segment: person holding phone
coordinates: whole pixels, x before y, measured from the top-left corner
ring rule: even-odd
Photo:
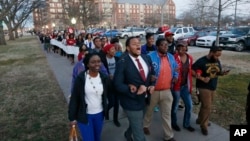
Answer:
[[[196,87],[198,88],[201,105],[197,120],[196,121],[197,124],[200,124],[201,131],[203,135],[208,135],[208,131],[207,128],[209,124],[209,118],[212,105],[213,98],[217,87],[218,76],[227,75],[229,72],[229,70],[222,70],[221,64],[219,59],[222,54],[222,49],[219,47],[212,47],[207,55],[200,58],[192,65],[192,75],[196,77]]]

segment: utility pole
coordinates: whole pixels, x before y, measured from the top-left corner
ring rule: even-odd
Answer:
[[[166,4],[167,0],[161,0],[163,1],[161,7],[161,27],[163,25],[163,21],[164,9],[163,9]],[[168,10],[168,12],[169,12],[169,11]]]
[[[236,0],[235,4],[235,8],[234,21],[234,26],[237,26],[237,4],[238,0]]]
[[[219,38],[220,28],[221,24],[220,26],[221,15],[222,9],[222,4],[221,0],[219,0],[219,4],[218,15],[217,28],[217,32],[215,46],[217,46],[218,48],[219,44]]]

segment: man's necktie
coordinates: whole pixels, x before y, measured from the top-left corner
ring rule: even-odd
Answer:
[[[144,70],[138,58],[137,57],[136,61],[138,65],[139,71],[140,74],[142,79],[144,80],[142,81],[146,81],[146,78]]]

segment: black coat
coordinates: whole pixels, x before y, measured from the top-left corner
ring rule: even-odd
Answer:
[[[76,120],[81,123],[85,123],[84,124],[88,123],[87,112],[86,114],[87,108],[87,104],[85,100],[85,78],[85,72],[87,71],[82,71],[78,76],[75,81],[74,87],[71,96],[69,104],[68,115],[69,120],[72,121]],[[107,95],[109,86],[110,85],[109,78],[104,74],[100,72],[100,75],[103,86],[103,90],[102,101],[104,116],[107,120],[109,118],[108,115],[108,114]]]
[[[128,54],[126,55],[125,55],[121,58],[120,59],[116,65],[116,68],[114,77],[113,82],[114,80],[114,85],[117,91],[119,92],[120,96],[120,102],[122,107],[127,110],[136,111],[142,110],[145,108],[146,104],[149,104],[150,94],[147,95],[149,96],[145,99],[146,94],[139,95],[135,94],[138,92],[132,93],[130,90],[128,85],[131,84],[135,85],[139,89],[140,85],[144,85],[147,87],[155,84],[156,83],[151,81],[151,76],[155,74],[150,57],[146,55],[141,55],[141,56],[146,63],[148,68],[149,72],[146,78],[147,78],[145,83],[141,77],[139,72],[133,61]]]

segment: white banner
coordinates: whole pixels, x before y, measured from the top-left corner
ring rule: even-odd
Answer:
[[[54,45],[62,49],[68,54],[73,54],[77,56],[79,52],[79,47],[75,46],[68,46],[59,41],[58,41],[55,39],[51,39],[50,42],[51,45]]]

